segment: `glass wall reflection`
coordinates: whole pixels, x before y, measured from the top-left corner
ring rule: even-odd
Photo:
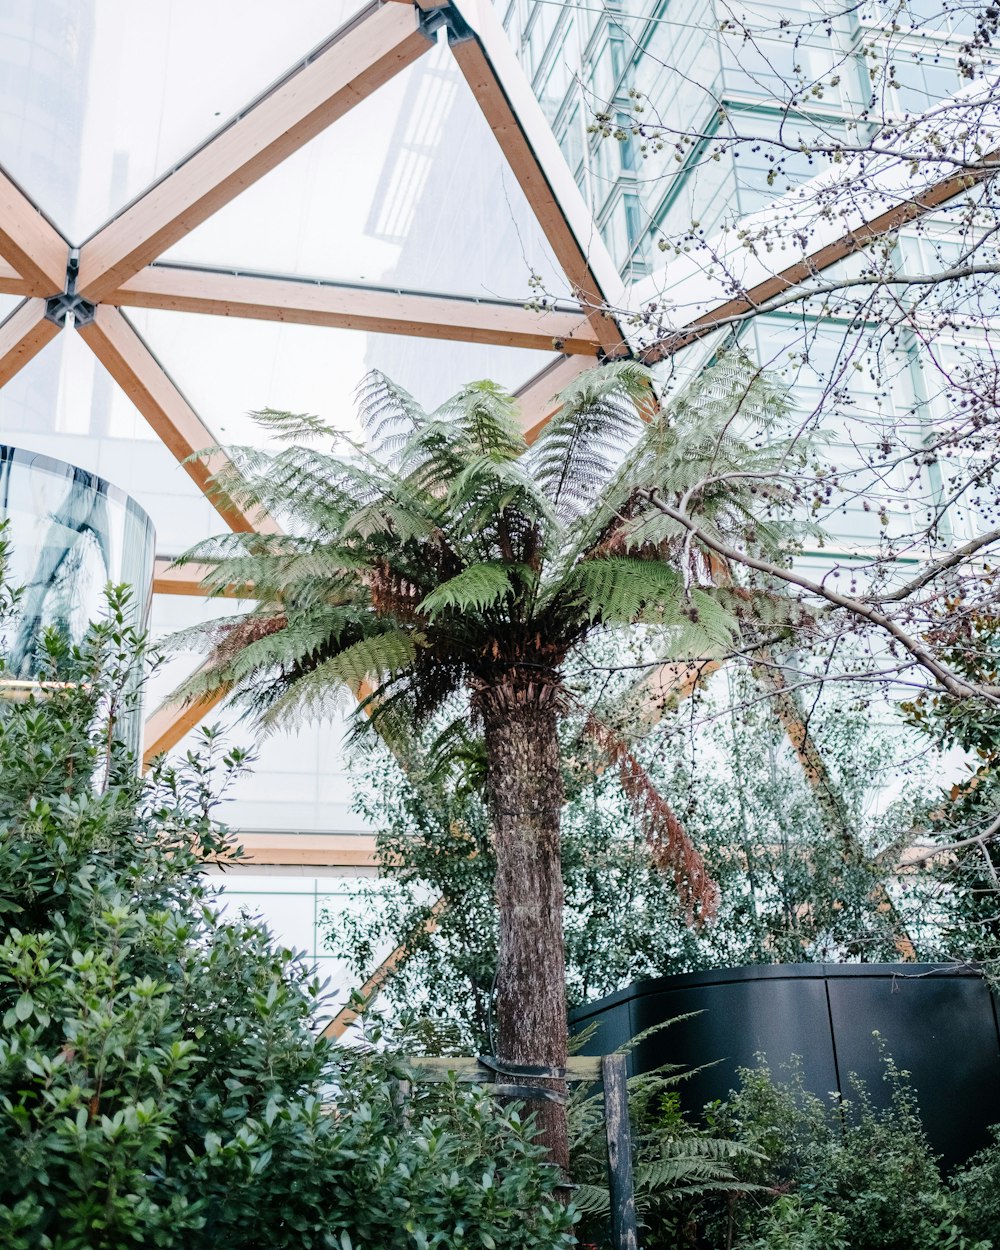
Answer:
[[[35,675],[35,647],[44,629],[54,628],[70,643],[79,643],[89,624],[102,612],[104,591],[109,582],[133,587],[133,625],[146,627],[151,597],[155,536],[150,518],[130,497],[94,474],[40,454],[0,445],[0,520],[6,520],[11,547],[7,581],[23,591],[7,640],[9,680],[29,680]],[[128,728],[128,737],[138,746],[139,719],[136,715]]]

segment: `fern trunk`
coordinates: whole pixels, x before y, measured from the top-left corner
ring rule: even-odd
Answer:
[[[557,692],[553,687],[530,684],[527,689],[493,688],[482,701],[487,759],[487,794],[496,854],[495,894],[499,916],[499,951],[494,1013],[497,1058],[518,1064],[564,1067],[567,1056],[567,1027],[560,830],[563,797],[557,730]],[[565,1105],[533,1099],[539,1131],[538,1138],[547,1148],[552,1162],[568,1177],[569,1155]],[[563,1081],[517,1081],[565,1090]]]

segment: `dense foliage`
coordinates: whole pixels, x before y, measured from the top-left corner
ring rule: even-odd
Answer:
[[[849,1097],[824,1101],[804,1091],[799,1073],[793,1069],[787,1081],[776,1081],[765,1067],[741,1072],[741,1088],[709,1118],[711,1131],[745,1145],[758,1154],[737,1157],[736,1170],[762,1188],[741,1199],[689,1212],[690,1245],[715,1248],[725,1244],[741,1250],[861,1250],[989,1250],[1000,1241],[1000,1223],[994,1187],[1000,1166],[1000,1152],[993,1146],[949,1178],[944,1176],[921,1128],[914,1096],[903,1074],[886,1055],[884,1078],[890,1090],[888,1105],[879,1106],[863,1084],[855,1080]]]
[[[127,626],[120,592],[107,617],[75,652],[48,635],[39,658],[40,687],[23,702],[0,701],[0,1239],[6,1250],[120,1250],[129,1245],[182,1250],[335,1247],[339,1250],[500,1246],[551,1250],[568,1242],[569,1212],[551,1196],[554,1178],[517,1111],[447,1086],[433,1102],[418,1101],[405,1121],[394,1098],[394,1061],[369,1047],[338,1051],[314,1033],[312,1013],[323,992],[293,953],[275,946],[264,928],[217,912],[203,876],[203,856],[231,853],[213,815],[217,784],[244,765],[238,754],[221,755],[213,734],[176,767],[161,762],[145,780],[108,726],[142,645]]]
[[[635,1145],[636,1193],[641,1245],[647,1250],[993,1250],[1000,1245],[1000,1144],[992,1144],[947,1176],[924,1136],[907,1076],[884,1056],[885,1091],[871,1091],[853,1077],[848,1097],[821,1099],[805,1091],[797,1063],[777,1079],[765,1065],[739,1072],[739,1088],[724,1102],[708,1107],[705,1125],[697,1127],[679,1111],[677,1093],[684,1074],[663,1070],[630,1080],[630,1105]],[[575,1169],[583,1182],[578,1196],[584,1214],[577,1228],[580,1238],[604,1249],[609,1245],[599,1132],[601,1096],[574,1107]]]
[[[944,748],[964,751],[967,761],[949,789],[928,809],[928,824],[948,850],[933,857],[932,870],[950,899],[949,916],[955,947],[987,966],[995,980],[1000,973],[1000,917],[997,902],[1000,892],[1000,823],[996,817],[1000,804],[1000,714],[996,700],[959,700],[937,691],[925,692],[903,705],[909,720],[931,741]],[[1000,658],[1000,633],[995,615],[967,611],[960,595],[955,597],[941,614],[941,631],[953,640],[947,656],[954,669],[969,680],[996,685]],[[993,582],[995,574],[984,572],[984,580]]]

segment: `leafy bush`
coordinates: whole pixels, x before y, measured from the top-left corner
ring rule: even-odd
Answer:
[[[756,1230],[757,1234],[752,1241],[745,1243],[747,1250],[853,1250],[852,1245],[846,1238],[847,1224],[844,1217],[832,1211],[820,1202],[805,1202],[800,1195],[787,1195],[779,1198],[765,1213]]]
[[[175,766],[161,763],[143,780],[112,729],[142,643],[126,626],[123,594],[114,593],[108,616],[76,651],[49,635],[40,648],[38,673],[46,683],[24,702],[0,701],[0,1238],[5,1250],[120,1250],[124,1247],[259,1248],[497,1247],[552,1248],[570,1243],[570,1212],[552,1197],[554,1177],[533,1141],[533,1124],[478,1094],[450,1087],[416,1102],[405,1121],[393,1098],[396,1063],[370,1047],[339,1051],[313,1032],[313,1009],[323,989],[291,952],[275,947],[262,926],[218,914],[202,876],[203,856],[232,854],[212,814],[219,786],[246,765],[239,753],[221,754],[214,733],[204,733],[200,749]]]
[[[949,1181],[943,1176],[922,1129],[907,1075],[884,1055],[885,1079],[891,1091],[888,1107],[876,1107],[864,1084],[852,1078],[852,1097],[825,1102],[805,1091],[799,1070],[793,1068],[789,1082],[775,1082],[766,1067],[741,1071],[741,1089],[710,1114],[711,1129],[752,1148],[757,1156],[737,1161],[739,1172],[763,1188],[744,1201],[706,1214],[699,1244],[714,1249],[724,1244],[746,1250],[788,1250],[816,1246],[854,1250],[991,1250],[1000,1227],[990,1215],[984,1220],[971,1199],[1000,1172],[1000,1156],[987,1151],[973,1167]]]

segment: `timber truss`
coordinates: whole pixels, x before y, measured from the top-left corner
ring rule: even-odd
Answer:
[[[550,417],[555,393],[596,361],[632,354],[620,314],[627,302],[621,279],[489,0],[375,0],[78,247],[72,246],[12,179],[0,169],[0,291],[23,299],[0,326],[0,386],[4,385],[65,328],[76,331],[232,530],[274,529],[270,518],[249,515],[208,486],[224,459],[188,459],[218,441],[173,382],[123,311],[129,308],[157,309],[554,351],[555,362],[518,391],[523,429],[529,441]],[[538,310],[510,301],[485,300],[162,261],[173,245],[431,49],[443,27],[451,51],[576,297],[576,303]],[[661,359],[692,344],[720,322],[789,288],[960,191],[962,186],[941,183],[897,211],[877,214],[841,239],[825,240],[795,269],[760,276],[739,299],[722,295],[686,327],[640,353],[648,360]],[[175,745],[215,704],[208,700],[183,707],[162,707],[146,723],[146,758]],[[159,560],[154,583],[155,592],[201,595],[196,569],[174,570]],[[359,839],[358,859],[339,845],[309,862],[370,864],[368,839]],[[295,850],[262,847],[250,851],[255,862],[293,862]]]

